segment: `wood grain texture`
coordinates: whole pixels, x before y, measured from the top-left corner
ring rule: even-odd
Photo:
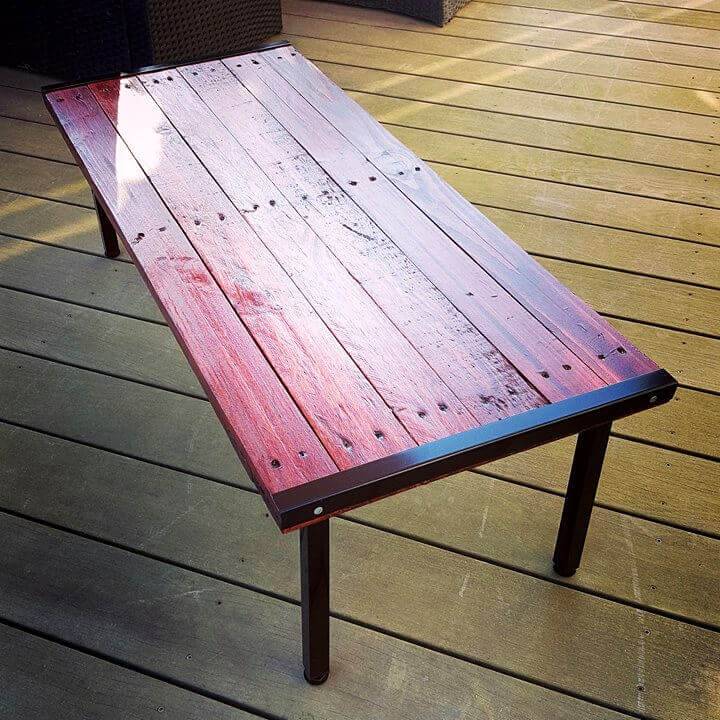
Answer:
[[[226,100],[238,92],[238,82],[219,62],[213,72],[203,65],[182,72],[207,104],[245,148],[252,151],[253,157],[352,276],[359,283],[461,400],[479,418],[491,417],[498,419],[512,413],[537,406],[543,401],[503,357],[409,261],[374,223],[353,203],[340,186],[333,182],[304,150],[250,93],[244,91],[239,102],[231,103]],[[257,134],[249,123],[242,120],[249,117],[265,131]]]
[[[224,63],[323,168],[400,249],[503,354],[549,401],[570,396],[602,385],[602,381],[508,293],[491,275],[476,264],[464,253],[416,206],[408,202],[399,190],[332,126],[306,100],[260,59],[254,61],[236,57]],[[507,321],[512,316],[512,327]]]
[[[342,346],[417,442],[425,442],[459,432],[496,418],[491,414],[484,413],[473,416],[354,278],[334,256],[283,194],[281,186],[274,185],[255,162],[256,153],[245,149],[184,80],[179,71],[143,75],[141,82],[253,230],[287,273]],[[230,98],[226,112],[236,109],[236,103]],[[347,392],[347,380],[343,378],[343,391]],[[317,357],[322,366],[329,364]]]
[[[653,370],[657,366],[630,344],[586,305],[568,291],[462,197],[442,182],[438,176],[302,57],[289,48],[266,55],[266,61],[354,145],[399,189],[517,300],[589,367],[608,383]]]
[[[119,141],[112,127],[88,89],[61,90],[50,96],[50,103],[72,140],[73,148],[86,165],[111,215],[122,230],[126,245],[156,297],[162,298],[161,307],[234,443],[259,485],[266,493],[333,472],[336,467],[271,369],[182,231],[147,181],[141,169],[125,145]],[[114,170],[119,166],[124,170],[119,174]]]

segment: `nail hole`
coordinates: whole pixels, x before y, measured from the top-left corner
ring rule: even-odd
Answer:
[[[618,347],[617,350],[618,353],[621,354],[625,354],[626,352],[625,348],[621,347]]]
[[[271,467],[276,468],[282,467],[281,466],[281,462],[277,459],[272,459],[270,465],[271,463]]]
[[[154,80],[153,78],[153,83],[155,84],[159,84],[159,81],[156,77]]]
[[[607,357],[603,354],[598,354],[597,358],[603,360]]]
[[[377,430],[375,432],[374,430],[375,437],[380,440],[384,439],[384,435],[381,431]]]
[[[242,67],[242,65],[241,64],[237,64],[236,67]]]
[[[305,193],[303,196],[302,194],[302,200],[307,200],[307,196],[308,197]]]
[[[416,171],[420,171],[420,167],[417,166],[413,169]]]
[[[353,448],[352,447],[352,443],[348,440],[344,438],[343,437],[342,442],[343,446],[347,449]]]
[[[259,205],[257,204],[253,204],[253,210],[257,210],[259,207]]]
[[[125,83],[125,88],[129,88],[131,87],[130,83]]]
[[[195,76],[197,76],[198,72],[197,74],[197,71],[193,71],[192,74]]]
[[[375,181],[378,179],[374,176],[370,176],[369,179],[371,181]]]
[[[192,659],[192,655],[191,654],[187,654],[186,657],[187,660]]]
[[[549,378],[550,376],[548,371],[544,370],[540,372],[540,375],[545,378]]]
[[[466,296],[468,296],[472,297],[473,295],[473,293],[469,291],[467,293],[466,291]]]
[[[292,56],[296,56],[296,53],[294,52],[291,53]]]
[[[168,76],[167,79],[167,80],[172,81],[173,79],[173,77],[172,76]]]
[[[422,411],[418,411],[418,416],[421,418],[425,418],[426,416],[426,412],[421,410]]]
[[[195,225],[198,226],[202,223],[201,222],[199,219],[195,219],[194,222]]]
[[[571,370],[571,366],[568,364],[564,364],[562,365],[563,369],[564,369],[568,371]]]
[[[307,452],[303,450],[302,450],[298,452],[299,457],[304,458],[307,456]]]
[[[398,175],[402,175],[400,176],[404,175],[404,171],[400,171],[399,170]]]
[[[222,213],[219,213],[218,216],[221,221],[224,221],[225,217],[226,216]]]
[[[252,60],[251,62],[256,65],[259,65],[259,62],[257,60],[253,59]]]
[[[270,206],[274,206],[276,205],[276,201],[273,199],[274,200],[270,200],[269,203]]]
[[[352,180],[348,183],[352,186],[356,186],[358,184],[357,181]]]
[[[448,407],[446,404],[441,402],[438,405],[439,410],[444,412],[447,411]]]

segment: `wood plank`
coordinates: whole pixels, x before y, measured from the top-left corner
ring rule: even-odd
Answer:
[[[571,122],[551,121],[484,110],[477,110],[416,100],[391,97],[392,88],[381,90],[384,94],[377,95],[354,90],[350,85],[342,87],[380,122],[473,138],[575,153],[586,156],[646,164],[655,171],[662,167],[675,168],[711,174],[720,162],[720,146],[706,143],[580,125]],[[345,69],[341,66],[328,66],[330,75],[338,82],[343,80]]]
[[[444,58],[462,58],[466,60],[482,61],[484,67],[489,63],[497,64],[496,72],[518,75],[520,66],[573,75],[599,77],[669,86],[677,86],[712,92],[720,83],[720,72],[708,69],[683,67],[666,63],[654,63],[595,55],[591,56],[559,50],[549,54],[546,49],[503,43],[479,43],[476,38],[448,37],[441,35],[369,25],[367,19],[353,8],[339,6],[327,9],[321,4],[313,4],[309,17],[303,14],[295,15],[295,2],[283,4],[285,11],[283,29],[285,33],[319,39],[338,40],[368,46],[400,49],[404,51],[429,54]],[[342,22],[332,20],[340,13]],[[668,97],[676,98],[673,93],[668,92]],[[372,32],[368,32],[368,27],[373,27]]]
[[[4,375],[7,404],[2,413],[2,419],[72,439],[235,485],[249,486],[250,482],[208,404],[202,401],[82,370],[4,351],[0,355]],[[601,501],[614,508],[720,535],[720,500],[716,491],[720,470],[718,463],[671,451],[612,437],[600,491]],[[567,481],[574,440],[568,439],[485,466],[483,470],[529,486],[563,491]]]
[[[480,210],[530,253],[561,258],[587,264],[597,264],[614,269],[652,275],[669,280],[720,287],[720,250],[717,246],[680,242],[676,240],[627,231],[620,231],[591,224],[587,224],[480,205]],[[644,345],[639,345],[651,358],[657,356]],[[596,306],[602,311],[604,307],[604,299]]]
[[[717,124],[707,117],[646,108],[640,108],[576,98],[541,95],[519,90],[499,88],[466,82],[416,75],[407,70],[401,73],[390,63],[380,67],[371,48],[363,53],[363,67],[355,67],[353,57],[357,57],[357,50],[350,51],[350,46],[338,48],[338,43],[331,44],[327,41],[311,41],[300,38],[293,40],[294,44],[328,76],[343,87],[364,92],[386,94],[402,99],[422,100],[450,106],[488,111],[600,128],[709,143],[716,142]]]
[[[511,209],[518,209],[547,216],[592,223],[598,219],[598,207],[604,208],[600,218],[607,227],[659,235],[682,240],[703,242],[718,245],[720,241],[713,229],[720,223],[720,210],[634,196],[630,198],[626,195],[529,179],[487,173],[483,171],[430,163],[440,176],[465,195],[469,201]],[[514,208],[507,198],[512,190],[522,198],[522,204],[518,202]]]
[[[130,241],[125,246],[141,268],[147,283],[162,299],[163,312],[238,451],[263,492],[270,493],[335,471],[335,465],[215,283],[179,226],[144,178],[142,171],[125,145],[120,142],[88,90],[74,89],[53,94],[51,102],[58,119],[72,136],[74,149],[94,179],[110,213]],[[119,177],[106,171],[121,166],[125,174]],[[147,232],[153,242],[142,242]]]
[[[53,83],[59,82],[59,79],[16,68],[6,67],[0,66],[0,85],[31,90],[40,91],[43,86]]]
[[[478,45],[483,47],[492,43],[499,43],[542,48],[556,51],[561,50],[572,51],[578,55],[578,63],[593,63],[593,58],[586,55],[636,59],[648,62],[662,62],[716,69],[720,61],[720,54],[717,49],[688,46],[674,43],[652,42],[627,37],[579,32],[566,28],[548,28],[511,23],[454,17],[452,23],[442,27],[433,26],[426,22],[391,13],[363,8],[353,8],[351,14],[353,22],[370,24],[374,27],[381,27],[405,29],[418,33],[475,39],[484,41]],[[346,19],[348,15],[345,8],[307,0],[292,0],[282,5],[284,9],[312,16],[318,13],[334,19]]]
[[[283,183],[273,184],[254,161],[255,153],[244,149],[176,70],[145,75],[139,79],[147,91],[256,234],[306,298],[339,342],[418,442],[427,442],[506,416],[467,404],[464,397],[459,399],[445,381],[403,334],[401,325],[393,323],[331,252],[282,192]],[[484,375],[469,376],[463,386],[473,385],[476,396],[480,388],[497,384],[493,368]],[[532,394],[528,386],[510,367],[506,366],[507,379],[518,392]],[[524,409],[541,404],[541,399],[536,396]]]
[[[310,59],[357,64],[349,61],[351,54],[356,58],[362,53],[362,66],[444,80],[465,82],[492,87],[499,95],[502,90],[527,97],[529,107],[544,102],[544,97],[553,97],[557,103],[579,104],[583,101],[591,106],[603,106],[618,115],[627,114],[637,117],[645,116],[659,118],[666,114],[679,120],[684,117],[697,122],[699,126],[712,127],[720,97],[717,92],[702,91],[616,79],[609,81],[605,78],[520,66],[500,66],[479,60],[439,57],[430,54],[405,51],[393,48],[362,46],[349,42],[315,38],[287,32],[285,36]]]
[[[720,176],[629,162],[597,158],[577,153],[570,153],[454,136],[441,132],[434,132],[399,126],[388,127],[396,138],[425,160],[445,165],[454,165],[468,169],[492,172],[597,190],[607,190],[632,197],[633,205],[635,197],[652,198],[697,206],[720,207]]]
[[[51,247],[44,247],[0,236],[0,253],[6,260],[0,264],[0,284],[37,294],[43,294],[72,302],[154,321],[162,320],[160,314],[136,273],[127,263],[117,263],[98,257],[79,255]],[[672,373],[688,385],[716,392],[720,392],[720,373],[717,360],[719,353],[717,340],[676,330],[671,330],[613,318],[611,322],[626,336],[659,361]],[[98,245],[94,237],[69,237],[68,242],[73,247],[90,252]],[[592,292],[592,284],[579,286],[580,292]],[[660,303],[662,307],[666,304],[661,296]],[[579,272],[582,266],[575,266]]]
[[[426,359],[452,390],[477,417],[502,417],[510,413],[536,406],[541,400],[501,355],[409,261],[381,231],[283,130],[248,92],[241,104],[229,102],[230,91],[236,92],[238,84],[229,73],[209,72],[199,65],[197,70],[188,70],[185,75],[202,98],[271,179],[283,194],[337,259]],[[268,130],[267,141],[245,120],[251,116]],[[287,162],[287,151],[292,155],[292,162]]]
[[[170,390],[205,398],[202,389],[168,328],[154,323],[143,322],[115,314],[44,298],[22,292],[0,288],[0,347],[37,355],[136,381],[152,384]]]
[[[459,16],[468,18],[499,21],[544,27],[560,27],[582,32],[597,33],[632,38],[714,48],[720,48],[720,35],[712,29],[679,26],[635,20],[618,19],[573,13],[536,9],[524,6],[505,6],[493,3],[471,2],[459,11]]]
[[[677,7],[661,8],[634,2],[624,2],[601,0],[579,3],[574,0],[531,0],[526,4],[512,0],[493,0],[493,4],[508,6],[520,6],[579,14],[638,21],[720,30],[720,19],[717,12],[706,11],[701,7],[681,9]]]
[[[540,262],[552,273],[591,304],[601,306],[604,312],[626,318],[630,317],[641,321],[656,322],[689,331],[703,332],[716,337],[720,334],[720,321],[717,310],[720,294],[718,290],[688,286],[684,284],[586,266],[575,268],[568,263],[551,259],[541,258]]]
[[[373,164],[389,186],[393,186],[410,200],[450,238],[545,327],[590,368],[608,383],[650,371],[657,366],[563,286],[463,198],[444,183],[408,149],[403,146],[312,65],[290,48],[283,48],[277,52],[268,53],[261,61],[270,65],[288,84],[282,86],[282,99],[293,112],[293,131],[303,145],[313,139],[304,124],[294,121],[303,113],[312,111],[333,125],[339,139],[334,142],[338,149],[348,144]],[[274,78],[269,76],[265,82],[273,84]],[[373,189],[379,183],[369,183]]]
[[[293,552],[284,541],[279,541],[265,517],[261,498],[247,497],[231,488],[199,478],[19,428],[0,424],[0,442],[6,466],[0,488],[0,507],[130,547],[188,566],[206,569],[229,578],[237,575],[239,561],[250,567],[274,564],[276,577],[289,578],[278,590],[295,597]],[[562,505],[562,497],[472,473],[463,473],[348,513],[350,518],[539,576],[557,582],[549,561]],[[712,590],[720,578],[720,557],[715,540],[601,508],[595,508],[581,568],[575,576],[562,582],[596,593],[714,626],[720,626],[720,599]],[[261,544],[244,542],[249,529],[267,536]],[[266,580],[252,571],[249,580],[267,588]],[[97,510],[110,504],[116,508],[111,516]],[[347,557],[332,572],[346,571]],[[696,572],[697,563],[702,563],[703,573]],[[179,519],[168,526],[167,517]],[[239,538],[234,528],[243,528]]]
[[[0,624],[0,717],[9,720],[35,720],[58,717],[60,711],[64,717],[91,717],[97,720],[116,720],[120,717],[152,717],[161,712],[179,720],[192,720],[199,717],[212,717],[218,720],[253,720],[256,716],[162,681],[8,626]]]
[[[40,94],[34,91],[8,87],[0,87],[0,115],[18,119],[47,124],[52,124],[52,120],[44,106]]]
[[[335,679],[323,686],[322,693],[303,682],[298,656],[300,619],[296,605],[59,531],[8,517],[1,530],[6,552],[2,560],[5,591],[0,601],[0,610],[8,618],[59,636],[96,652],[112,653],[118,660],[145,671],[160,672],[171,681],[194,686],[225,701],[242,704],[272,717],[300,717],[316,713],[320,694],[324,717],[330,720],[363,716],[370,697],[377,718],[410,717],[446,718],[448,709],[465,707],[469,718],[512,711],[540,718],[619,718],[623,715],[339,620],[332,621]],[[83,622],[78,622],[78,607],[69,602],[58,603],[58,597],[71,597],[78,587],[85,587],[82,599]],[[268,692],[267,669],[273,669],[272,692]],[[237,668],[243,682],[237,682],[238,675],[227,668]],[[148,643],[148,628],[152,628],[152,644]],[[22,568],[22,572],[8,572],[11,567]]]
[[[0,150],[11,151],[60,162],[74,163],[73,157],[62,141],[57,130],[51,126],[14,119],[0,116]]]
[[[0,151],[0,187],[4,190],[91,207],[93,206],[92,193],[77,166]]]
[[[117,130],[157,192],[224,294],[335,463],[343,470],[416,445],[411,435],[395,415],[295,285],[291,278],[249,227],[239,209],[235,207],[136,79],[93,84],[88,88],[109,119],[102,124],[103,140],[111,144]],[[293,449],[296,464],[303,464],[305,450],[299,445]],[[435,403],[426,414],[441,423],[441,412]],[[128,237],[133,235],[123,223],[119,224]],[[263,198],[265,203],[274,203],[273,198]]]
[[[686,10],[701,10],[709,12],[720,12],[720,3],[716,0],[641,0],[627,0],[623,5],[634,5],[638,4],[663,7]],[[578,0],[575,5],[575,9],[581,9],[584,5],[584,0]],[[610,0],[608,4],[613,5],[617,0]]]
[[[599,378],[571,352],[494,279],[491,273],[463,253],[431,219],[406,199],[399,190],[358,151],[303,98],[260,60],[238,62],[234,59],[226,61],[226,65],[287,131],[323,169],[386,234],[393,242],[488,339],[550,401],[598,387]],[[508,313],[513,319],[512,327],[507,323]],[[407,227],[413,227],[413,236],[408,236]],[[378,175],[367,175],[375,169]]]
[[[95,210],[68,205],[61,202],[21,195],[16,193],[0,191],[0,233],[47,244],[76,249],[98,255],[103,254],[103,248]],[[130,261],[123,247],[119,260]]]

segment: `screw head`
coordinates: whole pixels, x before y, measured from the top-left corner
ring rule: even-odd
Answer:
[[[319,506],[315,508],[313,512],[315,516],[321,515],[323,512],[323,507],[321,506]]]
[[[658,401],[656,400],[658,399],[657,395],[652,395],[649,399],[649,403],[653,404]]]

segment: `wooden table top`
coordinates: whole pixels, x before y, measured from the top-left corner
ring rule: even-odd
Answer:
[[[248,470],[279,522],[287,492],[366,468],[396,467],[398,458],[425,465],[436,459],[438,444],[479,429],[509,427],[497,422],[520,417],[512,432],[529,431],[551,415],[533,410],[560,403],[565,418],[572,398],[608,398],[595,392],[634,379],[653,376],[642,394],[670,382],[647,357],[536,262],[293,48],[285,45],[230,58],[49,90],[45,98],[88,180],[158,302]],[[284,530],[388,493],[376,490],[280,523]],[[445,466],[416,479],[418,483],[448,473]],[[309,492],[310,504],[325,497]]]

